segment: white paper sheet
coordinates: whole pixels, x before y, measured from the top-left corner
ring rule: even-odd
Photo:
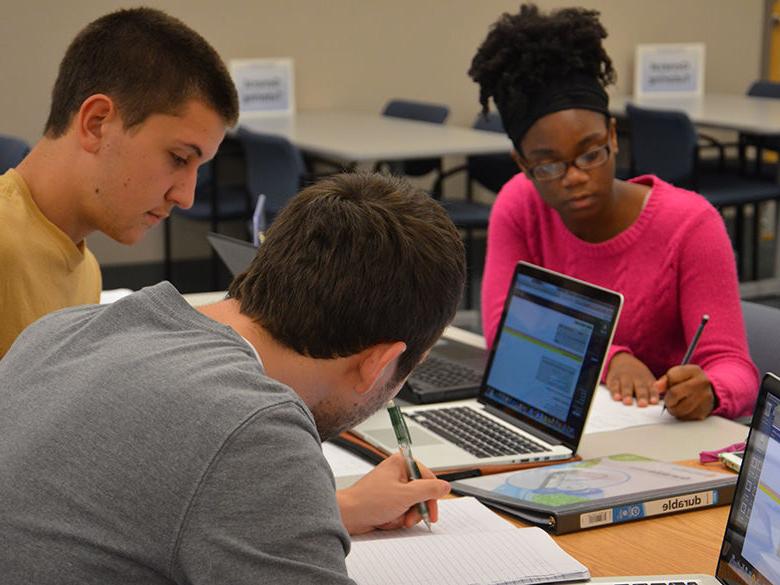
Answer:
[[[342,477],[364,475],[373,469],[374,466],[356,455],[332,443],[326,441],[322,445],[323,453],[331,468],[335,478]]]
[[[617,430],[630,427],[654,424],[670,424],[678,421],[668,412],[662,412],[662,403],[641,408],[634,404],[628,406],[619,401],[614,401],[609,391],[604,386],[599,386],[595,393],[584,432],[586,434]]]
[[[587,568],[566,553],[543,530],[536,528],[517,528],[494,514],[471,497],[440,501],[440,521],[434,524],[433,532],[405,530],[367,535],[353,541],[352,553],[346,558],[349,575],[361,585],[404,585],[411,583],[426,585],[446,584],[454,585],[539,583],[589,578]]]

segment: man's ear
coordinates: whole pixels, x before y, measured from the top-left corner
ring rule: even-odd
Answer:
[[[103,94],[96,94],[87,98],[82,104],[73,121],[79,142],[83,149],[91,153],[96,153],[99,149],[105,135],[106,124],[118,120],[118,114],[114,101],[109,97]]]
[[[396,360],[406,349],[406,343],[400,342],[383,343],[377,344],[364,350],[358,355],[357,368],[358,380],[354,387],[355,391],[360,394],[364,394],[374,388],[376,382],[382,375],[388,367],[392,367]]]

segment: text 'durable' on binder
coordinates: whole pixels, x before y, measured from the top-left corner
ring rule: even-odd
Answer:
[[[522,519],[542,526],[560,534],[593,527],[636,520],[646,517],[712,506],[729,504],[733,499],[737,477],[733,474],[717,472],[689,466],[653,460],[630,454],[619,454],[612,456],[457,481],[452,484],[453,492],[476,497],[488,505]]]
[[[439,501],[439,522],[435,523],[431,532],[419,525],[409,529],[372,533],[354,538],[351,552],[347,558],[347,568],[350,576],[360,585],[403,585],[415,583],[424,585],[525,584],[570,581],[588,579],[589,573],[586,567],[567,554],[543,531],[537,528],[518,528],[490,511],[472,497]]]

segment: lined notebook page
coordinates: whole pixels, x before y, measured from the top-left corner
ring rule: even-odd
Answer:
[[[405,585],[409,583],[455,585],[540,583],[589,578],[588,569],[565,552],[540,528],[517,528],[493,513],[473,498],[440,501],[440,519],[430,532],[424,527],[366,535],[353,539],[352,551],[347,558],[347,568],[350,576],[360,585]]]

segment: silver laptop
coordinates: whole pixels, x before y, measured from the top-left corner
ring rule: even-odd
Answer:
[[[415,457],[434,470],[458,467],[471,467],[569,458],[576,452],[583,430],[591,401],[598,384],[608,348],[612,339],[623,300],[620,294],[520,261],[512,278],[497,336],[490,354],[477,399],[403,408],[411,434]],[[397,446],[387,413],[380,411],[352,430],[355,434],[386,452],[396,451]]]
[[[218,233],[212,232],[208,232],[206,237],[211,246],[226,266],[233,277],[244,272],[249,266],[257,252],[257,248],[252,243]]]
[[[399,397],[410,402],[419,403],[439,402],[464,398],[471,398],[477,395],[487,359],[486,350],[452,340],[441,338],[432,349],[430,360],[415,369],[409,377]],[[209,232],[206,237],[211,246],[234,277],[242,273],[247,269],[257,253],[257,248],[252,243],[215,232]]]
[[[780,379],[772,374],[766,374],[762,382],[733,501],[722,545],[715,576],[694,574],[688,575],[663,575],[601,578],[591,579],[591,583],[638,584],[653,585],[669,583],[685,585],[692,583],[711,585],[780,585]]]

